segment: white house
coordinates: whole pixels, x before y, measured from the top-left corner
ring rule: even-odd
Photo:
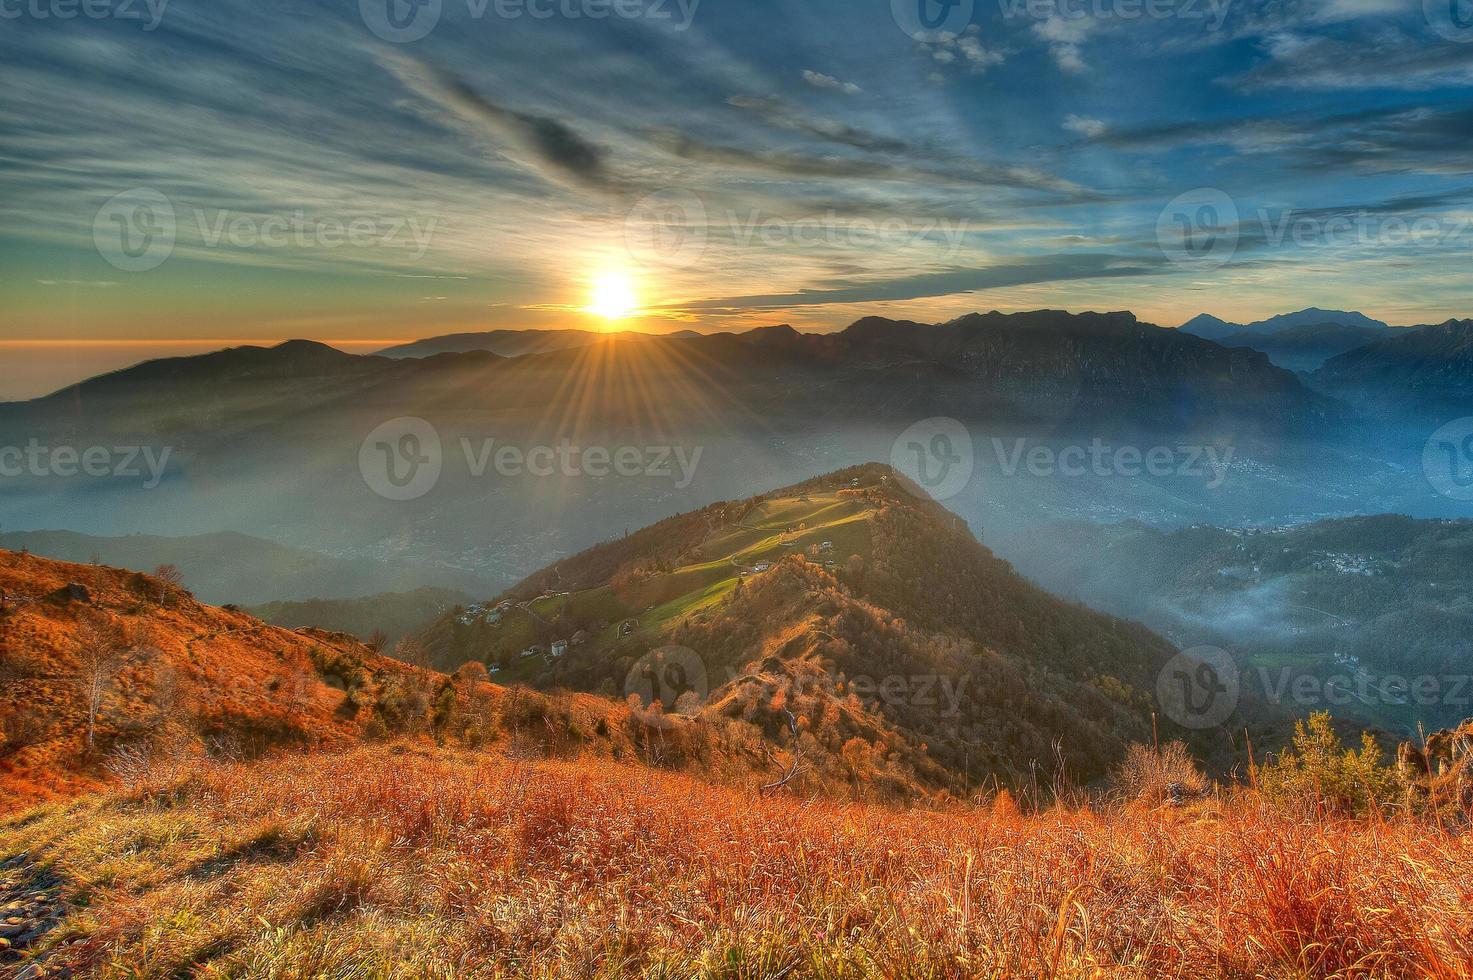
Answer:
[[[567,640],[557,640],[552,643],[550,654],[551,658],[562,658],[567,652],[569,644]]]

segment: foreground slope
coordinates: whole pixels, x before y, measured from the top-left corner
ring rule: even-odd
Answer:
[[[1029,584],[975,539],[963,523],[881,465],[846,470],[746,501],[715,504],[586,551],[536,574],[499,601],[446,615],[424,637],[439,667],[454,669],[466,661],[484,661],[501,681],[659,699],[664,709],[694,719],[724,718],[752,726],[780,747],[791,764],[822,771],[821,759],[864,757],[899,759],[924,785],[956,791],[998,778],[1012,784],[1059,774],[1094,781],[1122,756],[1128,743],[1151,739],[1150,698],[1158,672],[1175,650],[1145,629],[1054,598]]]
[[[870,712],[856,711],[847,724],[834,723],[820,740],[759,717],[712,711],[689,716],[663,710],[660,691],[630,700],[591,693],[548,692],[490,684],[484,670],[473,666],[448,675],[426,668],[412,644],[395,648],[399,659],[382,655],[352,636],[315,629],[286,630],[268,625],[236,609],[206,606],[175,585],[141,574],[0,551],[0,812],[109,785],[155,763],[195,764],[211,758],[251,759],[299,750],[339,749],[401,736],[431,737],[442,743],[498,750],[518,757],[539,755],[644,762],[673,771],[699,772],[709,780],[752,788],[777,784],[788,792],[841,797],[860,795],[905,801],[940,798],[960,780],[928,758],[924,748]],[[769,700],[763,710],[785,717]]]
[[[0,821],[0,888],[20,895],[27,956],[37,966],[75,976],[386,977],[844,977],[1458,978],[1473,972],[1473,924],[1467,912],[1473,869],[1473,837],[1405,819],[1325,820],[1274,814],[1244,792],[1174,810],[1113,806],[1022,814],[1005,797],[988,806],[912,812],[763,796],[637,767],[523,760],[400,744],[244,765],[219,763],[142,772],[126,788]]]

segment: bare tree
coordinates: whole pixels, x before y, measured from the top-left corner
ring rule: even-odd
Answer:
[[[97,720],[107,691],[122,663],[123,656],[128,646],[128,638],[119,624],[100,616],[87,616],[79,622],[76,634],[78,649],[78,664],[76,680],[85,701],[88,719],[87,734],[87,746],[89,750],[94,746]]]

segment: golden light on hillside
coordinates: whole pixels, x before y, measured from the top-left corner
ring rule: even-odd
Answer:
[[[621,320],[630,316],[638,309],[638,299],[631,280],[627,275],[615,272],[608,272],[600,275],[594,282],[588,312],[611,321]]]

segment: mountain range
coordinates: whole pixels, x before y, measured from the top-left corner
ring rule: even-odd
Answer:
[[[1231,352],[1185,333],[1139,323],[1131,313],[974,313],[939,325],[867,317],[834,334],[802,334],[786,326],[701,336],[609,335],[578,346],[508,358],[483,350],[410,358],[350,355],[311,341],[292,341],[273,348],[241,347],[195,357],[157,360],[81,383],[39,400],[0,406],[0,427],[145,433],[198,440],[251,433],[309,412],[338,414],[356,407],[391,403],[403,414],[424,415],[454,398],[459,406],[539,417],[574,383],[590,417],[629,425],[650,424],[652,411],[606,389],[599,379],[626,372],[663,391],[663,415],[712,414],[711,397],[722,394],[734,412],[772,423],[797,420],[953,416],[966,420],[1046,421],[1053,424],[1194,429],[1219,423],[1274,428],[1321,419],[1329,407],[1287,374],[1253,353]]]
[[[1232,323],[1204,313],[1182,324],[1179,329],[1230,347],[1246,347],[1267,354],[1274,364],[1298,372],[1313,371],[1330,358],[1381,338],[1394,331],[1389,325],[1358,312],[1338,311],[1310,308],[1298,312],[1278,315],[1248,324]]]
[[[1440,416],[1446,422],[1473,411],[1473,318],[1422,327],[1410,332],[1392,335],[1332,358],[1310,376],[1310,384],[1328,394],[1356,405],[1363,410],[1393,415]]]
[[[421,358],[438,354],[483,351],[509,357],[589,346],[607,339],[608,333],[576,329],[503,329],[490,331],[460,333],[426,338],[377,351],[379,356],[394,358]],[[655,336],[669,339],[701,336],[694,331],[678,331],[657,335],[626,332],[619,334],[623,340],[634,340]]]

